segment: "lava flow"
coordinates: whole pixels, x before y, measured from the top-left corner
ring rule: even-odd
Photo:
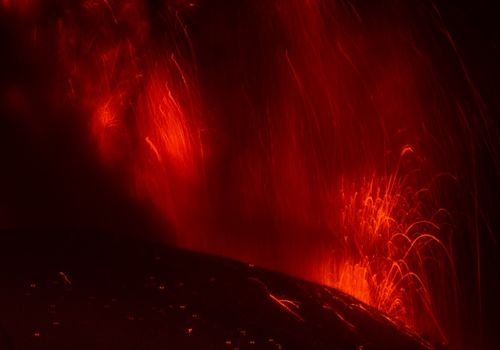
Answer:
[[[376,4],[346,0],[197,1],[83,0],[79,2],[63,1],[57,6],[57,25],[32,25],[37,35],[54,35],[60,71],[58,96],[76,106],[103,165],[131,196],[163,218],[166,241],[180,247],[249,262],[337,288],[378,309],[398,321],[443,343],[460,344],[466,316],[472,314],[465,299],[480,296],[480,227],[489,226],[480,206],[478,154],[498,154],[496,130],[438,5],[433,2],[383,1]],[[2,2],[2,8],[35,24],[39,1]],[[477,282],[472,293],[461,291],[471,281]]]

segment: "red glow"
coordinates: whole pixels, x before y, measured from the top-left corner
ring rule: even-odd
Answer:
[[[232,13],[190,26],[186,24],[203,2],[165,1],[152,10],[142,1],[85,0],[80,6],[69,6],[58,20],[58,55],[64,67],[68,95],[82,110],[95,148],[105,166],[137,200],[153,205],[165,221],[165,231],[172,231],[177,246],[247,261],[338,288],[414,328],[444,341],[455,336],[458,299],[453,251],[456,207],[452,207],[463,163],[455,149],[472,139],[469,119],[480,120],[453,96],[432,59],[436,46],[415,23],[408,5],[402,1],[385,10],[342,1],[312,0],[280,0],[244,3],[248,14]],[[440,38],[456,52],[451,37],[440,21],[436,8],[428,9]],[[273,301],[295,316],[294,303],[269,294]],[[19,2],[20,14],[38,2]],[[242,16],[244,24],[232,23],[232,16]],[[2,0],[2,6],[7,9],[15,7],[13,2]]]

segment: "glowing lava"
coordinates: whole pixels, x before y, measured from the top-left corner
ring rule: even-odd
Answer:
[[[432,4],[411,6],[401,0],[378,7],[346,1],[308,0],[242,1],[238,6],[218,4],[224,11],[210,11],[209,2],[166,1],[162,2],[87,0],[78,5],[68,3],[57,22],[58,55],[64,67],[66,93],[88,119],[89,133],[104,164],[132,195],[159,211],[177,246],[247,261],[336,287],[417,329],[444,340],[455,333],[458,303],[453,246],[456,215],[466,210],[454,201],[457,188],[476,182],[474,175],[457,176],[468,165],[455,150],[473,141],[469,120],[481,120],[450,96],[451,83],[439,74],[440,65],[433,60],[442,52],[456,54],[450,34],[445,30],[438,11]],[[288,302],[270,296],[282,307],[290,311]],[[10,8],[15,3],[3,0],[2,5]],[[432,19],[432,26],[427,25],[428,14]]]
[[[430,285],[442,282],[438,290],[447,290],[442,276],[453,276],[453,264],[443,240],[450,240],[450,231],[444,234],[434,216],[445,210],[427,203],[430,183],[407,182],[413,171],[423,171],[425,179],[436,175],[438,170],[404,160],[415,152],[409,144],[422,142],[422,102],[419,96],[421,62],[414,59],[416,49],[392,33],[410,31],[397,20],[378,28],[376,23],[362,23],[357,10],[340,2],[304,1],[279,1],[249,6],[256,26],[274,30],[266,37],[244,33],[242,40],[253,38],[262,49],[248,61],[251,48],[237,37],[214,32],[218,45],[232,52],[228,58],[219,53],[209,60],[222,60],[222,75],[215,75],[211,91],[207,90],[209,83],[199,84],[198,65],[188,27],[178,14],[187,10],[174,3],[152,8],[140,1],[128,1],[119,5],[104,1],[86,1],[60,23],[61,51],[75,95],[93,115],[91,126],[98,150],[106,164],[123,177],[135,196],[152,202],[174,230],[176,245],[249,261],[337,287],[415,328],[446,338],[433,304],[437,294],[430,291]],[[215,64],[202,56],[200,65]]]

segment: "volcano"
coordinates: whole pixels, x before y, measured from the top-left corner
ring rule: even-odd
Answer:
[[[422,348],[491,349],[499,345],[500,283],[499,263],[500,193],[500,30],[495,1],[385,0],[374,2],[359,0],[0,0],[0,345],[9,349],[178,348],[417,349]]]
[[[373,308],[337,290],[231,260],[160,246],[152,242],[118,239],[104,239],[90,235],[84,240],[65,235],[55,235],[48,248],[41,249],[36,238],[16,231],[10,240],[2,239],[0,261],[2,279],[0,283],[0,344],[5,350],[58,349],[290,349],[439,349],[443,348],[422,338]],[[87,262],[84,267],[81,263],[82,259]]]

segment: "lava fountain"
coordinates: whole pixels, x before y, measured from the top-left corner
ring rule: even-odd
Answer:
[[[376,5],[352,1],[330,0],[290,0],[223,2],[86,0],[60,3],[56,27],[37,27],[37,31],[55,32],[61,69],[60,94],[84,112],[90,136],[104,166],[136,200],[148,205],[164,219],[167,241],[177,246],[250,262],[338,288],[411,327],[445,342],[459,343],[461,301],[456,250],[463,246],[456,243],[466,235],[478,250],[477,172],[474,166],[477,141],[492,153],[499,147],[484,106],[437,6],[430,2],[385,1]],[[39,2],[2,2],[4,9],[25,17]],[[477,251],[471,262],[479,264]]]

